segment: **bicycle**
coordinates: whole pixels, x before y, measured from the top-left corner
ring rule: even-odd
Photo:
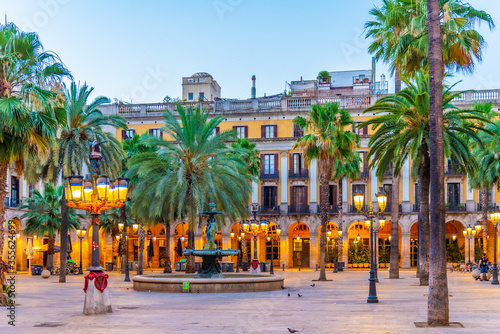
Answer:
[[[71,274],[76,275],[80,274],[80,269],[76,264],[75,262],[67,262],[66,269],[66,273],[67,275]],[[54,273],[55,275],[59,275],[60,273],[60,268],[58,265],[56,268],[55,266]]]

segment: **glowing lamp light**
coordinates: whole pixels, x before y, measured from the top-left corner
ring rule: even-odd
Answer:
[[[250,227],[249,223],[247,222],[249,221],[243,221],[242,225],[243,229],[244,232],[248,232]]]
[[[276,231],[278,235],[278,237],[281,233],[281,228],[279,224],[276,230]]]
[[[235,234],[232,230],[230,233],[230,237],[233,238],[234,238]]]
[[[472,230],[472,235],[475,237],[477,233],[476,230]]]
[[[37,239],[37,235],[34,235],[33,238],[36,239]]]
[[[136,221],[132,226],[133,226],[133,232],[136,232],[138,229],[139,223],[138,225]]]
[[[155,242],[157,238],[156,237],[155,235],[152,239],[153,239],[153,242]]]
[[[104,200],[104,201],[108,200],[108,195],[110,183],[108,178],[106,176],[102,175],[97,178],[96,182],[97,194],[97,198],[100,200]]]
[[[92,182],[89,180],[85,180],[83,184],[83,201],[84,203],[88,203],[92,202],[93,188]]]
[[[338,236],[341,237],[342,237],[342,232],[343,234],[342,230],[338,230]]]
[[[378,204],[380,211],[380,212],[384,212],[386,208],[387,202],[387,195],[383,190],[381,187],[378,194],[376,194]]]
[[[465,229],[464,228],[463,233],[464,237],[468,236],[467,235],[467,230]]]
[[[251,230],[255,232],[257,231],[259,226],[259,222],[255,220],[252,220],[251,223]]]
[[[330,236],[327,236],[327,241],[330,241]]]
[[[327,233],[328,239],[330,237],[332,232],[331,231],[330,227],[328,227]]]
[[[116,178],[115,185],[117,193],[117,201],[122,202],[123,202],[127,201],[127,197],[129,185],[129,180],[125,178]]]
[[[361,237],[359,233],[358,234],[356,238],[358,241],[362,238]]]
[[[17,233],[16,236],[18,239],[20,237],[20,233]]]
[[[120,239],[120,235],[116,235],[116,239],[119,240]]]
[[[243,231],[241,231],[240,235],[241,237],[245,237],[245,232]]]
[[[474,226],[475,229],[478,234],[480,232],[482,227],[480,222],[478,220]]]
[[[356,189],[355,193],[354,191],[353,199],[354,201],[355,207],[359,212],[363,208],[364,200],[364,195],[361,191],[360,189]]]
[[[386,222],[384,218],[380,218],[379,221],[380,229],[383,229],[385,225]]]
[[[497,225],[500,220],[500,213],[495,207],[495,209],[494,211],[490,213],[490,218],[494,226]]]
[[[300,240],[300,235],[297,235],[297,240]]]
[[[392,238],[392,237],[390,234],[388,238],[389,240],[390,242]]]
[[[82,199],[82,198],[83,176],[77,176],[72,176],[67,178],[66,187],[66,192],[65,194],[66,200],[76,202],[83,200]]]
[[[118,227],[120,231],[123,231],[124,225],[124,223],[120,222],[119,224],[118,222]]]
[[[271,239],[271,237],[269,236],[267,236],[267,241],[270,241]]]
[[[110,180],[110,184],[108,196],[108,201],[112,203],[116,203],[118,200],[116,184],[116,181],[114,180]]]
[[[261,222],[260,227],[262,231],[267,231],[267,229],[269,225],[269,224],[266,219],[262,219]]]
[[[370,229],[371,221],[371,219],[366,219],[365,221],[365,225],[367,229]]]
[[[455,241],[457,237],[456,234],[452,234],[454,235],[452,237],[453,241]]]

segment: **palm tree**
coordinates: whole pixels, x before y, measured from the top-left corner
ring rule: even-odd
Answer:
[[[430,120],[429,111],[430,105],[429,80],[427,75],[418,72],[414,81],[405,81],[407,87],[395,95],[387,96],[380,99],[364,112],[375,112],[382,115],[364,122],[359,126],[368,126],[373,125],[375,132],[369,142],[370,150],[368,156],[373,158],[369,167],[377,166],[377,175],[380,180],[392,162],[394,164],[394,170],[398,175],[406,159],[411,158],[413,162],[413,175],[415,179],[419,176],[420,184],[419,235],[419,251],[420,285],[428,285],[429,237],[429,210],[430,158],[429,150],[430,146]],[[480,111],[458,109],[450,102],[461,93],[452,93],[447,86],[442,95],[444,114],[443,128],[445,138],[444,142],[446,155],[450,158],[454,166],[458,166],[461,170],[472,173],[477,165],[471,153],[465,136],[469,137],[481,146],[481,142],[476,132],[481,130],[481,126],[476,122],[481,121],[488,123],[488,119],[483,117]]]
[[[248,167],[249,174],[254,177],[256,177],[260,174],[262,160],[260,157],[260,151],[256,149],[256,143],[252,143],[246,138],[237,138],[235,142],[231,144],[231,147],[237,151],[241,158],[246,164]]]
[[[20,30],[12,23],[0,26],[0,143],[0,222],[4,221],[5,214],[6,182],[8,167],[14,163],[17,173],[22,173],[24,168],[24,160],[26,156],[35,156],[41,152],[46,151],[56,132],[57,124],[61,119],[60,100],[56,93],[61,79],[69,76],[69,72],[62,64],[58,56],[54,53],[45,51],[36,33],[27,33]],[[5,228],[0,223],[0,260],[3,254]]]
[[[60,178],[82,173],[84,164],[91,171],[90,162],[88,158],[90,151],[89,142],[96,140],[101,142],[101,152],[103,156],[100,166],[100,174],[106,174],[112,178],[119,175],[122,167],[122,159],[124,155],[120,142],[110,133],[103,130],[103,126],[110,126],[117,129],[127,127],[125,118],[118,115],[104,115],[98,108],[110,100],[101,96],[88,103],[89,96],[93,92],[93,87],[88,87],[86,83],[80,86],[72,81],[69,87],[64,86],[65,104],[64,102],[65,119],[60,126],[56,140],[46,156],[36,157],[31,161],[31,167],[26,176],[28,180],[36,180],[40,177],[54,183]],[[59,282],[65,282],[65,259],[67,251],[67,238],[61,237],[61,269]],[[61,228],[62,235],[67,234],[66,212],[68,207],[63,196],[62,212],[63,222]]]
[[[170,112],[164,112],[165,125],[161,130],[174,141],[167,141],[160,138],[151,138],[147,140],[148,145],[158,145],[158,152],[141,153],[132,157],[128,162],[130,176],[138,175],[139,180],[132,194],[134,201],[133,211],[141,210],[149,217],[154,217],[170,222],[179,219],[187,218],[189,229],[188,248],[194,248],[194,231],[199,213],[208,208],[208,203],[214,202],[219,211],[223,211],[232,222],[247,215],[247,206],[251,190],[248,167],[238,153],[243,153],[226,145],[225,141],[235,140],[234,130],[216,133],[216,128],[224,118],[217,116],[210,119],[208,110],[190,107],[186,109],[178,105],[179,120]],[[189,256],[186,271],[194,273],[194,260]]]
[[[62,214],[61,205],[63,194],[63,186],[57,187],[47,182],[44,187],[44,191],[43,195],[36,189],[32,191],[33,196],[26,199],[20,209],[28,209],[28,212],[22,215],[21,219],[26,219],[26,226],[23,232],[29,235],[37,234],[43,236],[47,235],[49,238],[47,268],[50,271],[53,267],[53,255],[55,252],[55,236],[57,231],[61,233]],[[68,224],[70,231],[80,227],[80,219],[84,219],[85,215],[77,214],[73,208],[68,211]],[[63,236],[68,240],[68,232]],[[66,262],[66,257],[63,262]]]
[[[347,126],[354,124],[354,122],[347,110],[339,108],[339,103],[326,103],[323,105],[312,105],[308,114],[308,119],[299,116],[292,121],[309,132],[296,140],[293,148],[301,148],[304,152],[305,162],[308,166],[313,159],[318,160],[318,166],[320,178],[320,209],[321,227],[320,250],[320,281],[326,281],[325,263],[326,229],[329,218],[329,181],[341,175],[335,175],[335,170],[344,170],[345,164],[356,159],[355,148],[359,146],[360,136],[346,129]],[[359,161],[357,165],[359,169]]]
[[[126,164],[128,160],[131,157],[137,154],[147,152],[157,152],[158,147],[154,146],[150,146],[145,144],[145,139],[151,136],[146,132],[141,135],[135,134],[132,138],[124,140],[122,143],[126,156],[123,166],[123,173],[126,173],[127,169],[127,165]],[[141,276],[143,272],[144,258],[143,254],[145,238],[144,223],[143,219],[139,219],[138,235],[139,237],[139,252],[137,274]],[[137,177],[133,177],[130,182],[130,190],[132,193],[134,185],[138,182]],[[125,208],[121,207],[122,214],[126,215]]]

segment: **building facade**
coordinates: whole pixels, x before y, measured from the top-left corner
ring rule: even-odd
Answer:
[[[382,95],[365,94],[361,95],[310,96],[289,97],[281,96],[257,98],[245,100],[225,100],[198,102],[183,102],[185,106],[198,105],[210,109],[213,115],[222,115],[223,121],[219,126],[219,131],[234,129],[239,137],[244,137],[256,143],[262,159],[262,168],[258,182],[253,182],[248,217],[241,217],[247,220],[252,219],[251,206],[258,205],[257,219],[264,218],[270,222],[269,238],[263,234],[258,237],[257,247],[260,261],[270,261],[272,249],[274,266],[287,267],[315,268],[319,263],[320,218],[318,214],[319,206],[319,177],[316,160],[306,166],[302,151],[292,149],[296,139],[303,135],[303,131],[291,123],[296,116],[306,116],[311,105],[337,101],[342,108],[346,108],[356,122],[360,123],[375,115],[362,113],[369,106],[374,104]],[[381,182],[376,178],[374,169],[369,169],[366,157],[371,129],[353,129],[361,135],[361,144],[358,151],[362,159],[360,176],[357,180],[343,179],[340,183],[330,182],[330,218],[327,251],[327,263],[332,263],[338,254],[338,260],[350,265],[363,266],[366,261],[359,253],[369,245],[369,234],[364,225],[364,216],[355,211],[352,197],[355,190],[365,193],[365,203],[372,201],[376,207],[376,193],[381,186],[390,195],[392,188],[392,173],[388,171]],[[478,259],[480,249],[484,247],[482,237],[483,231],[470,239],[464,238],[463,230],[481,220],[480,201],[480,192],[469,187],[466,176],[447,168],[445,173],[446,191],[446,233],[447,243],[456,245],[465,261]],[[401,171],[399,206],[400,213],[399,226],[400,267],[404,268],[416,267],[418,243],[417,226],[419,196],[418,191],[418,181],[411,177],[411,161],[407,161]],[[121,140],[146,132],[152,135],[162,136],[160,129],[164,122],[162,114],[166,109],[176,114],[176,106],[172,103],[161,104],[109,105],[101,107],[102,113],[121,115],[126,118],[129,130],[116,132],[116,137]],[[166,251],[165,226],[158,225],[148,229],[146,246],[144,251],[146,266],[161,267],[164,263]],[[253,252],[252,235],[241,235],[241,222],[233,223],[227,222],[215,239],[221,248],[245,249],[251,259]],[[40,187],[42,184],[30,185],[13,173],[8,178],[9,200],[6,221],[11,219],[22,228],[23,224],[19,218],[22,213],[15,207],[29,192],[29,187]],[[494,110],[499,111],[500,104],[499,89],[464,93],[453,102],[460,108],[469,108],[473,101],[494,102]],[[171,226],[170,252],[172,263],[183,256],[177,252],[187,246],[187,223],[177,222]],[[387,223],[377,236],[378,256],[382,267],[388,262],[387,255],[390,244],[391,206],[389,202],[385,214]],[[116,239],[103,233],[101,237],[101,261],[118,263],[118,244]],[[25,268],[27,261],[25,251],[28,237],[19,232],[21,254],[19,269]],[[129,259],[138,259],[138,235],[130,235]],[[500,192],[494,188],[487,191],[489,205],[500,205]],[[206,241],[203,225],[195,231],[195,246],[200,249]],[[487,245],[489,256],[493,256],[493,227],[489,221]],[[90,242],[85,238],[83,246],[84,266],[90,262]],[[338,221],[338,204],[337,195],[342,186],[342,198],[343,222]],[[73,246],[76,262],[79,254],[78,239],[73,235]],[[147,248],[151,243],[154,256],[148,256]],[[338,230],[342,231],[340,246],[338,242]],[[278,225],[282,231],[279,237],[276,232]],[[236,262],[234,255],[225,260]]]

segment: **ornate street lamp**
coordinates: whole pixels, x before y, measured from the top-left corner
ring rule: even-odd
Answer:
[[[100,150],[100,142],[95,141],[90,144],[90,154],[89,158],[91,166],[90,173],[90,180],[84,180],[83,176],[76,175],[65,178],[65,195],[67,206],[87,211],[91,214],[92,230],[92,264],[88,269],[91,273],[85,277],[86,281],[84,291],[87,292],[88,282],[95,279],[94,283],[95,287],[103,293],[107,286],[107,276],[104,271],[99,262],[99,216],[102,211],[113,208],[122,207],[127,200],[128,186],[128,180],[124,178],[119,178],[113,181],[104,175],[97,175],[99,171],[99,164],[102,157]],[[85,297],[84,314],[99,314],[106,313],[111,311],[111,305],[104,305],[105,299],[93,293],[89,294],[86,293]]]
[[[373,219],[382,214],[385,210],[387,202],[387,194],[380,187],[379,193],[375,194],[378,202],[379,212],[374,212],[371,201],[369,205],[369,210],[364,209],[364,195],[358,188],[353,196],[354,203],[357,210],[366,216],[365,225],[369,228],[371,241],[370,244],[370,262],[369,295],[366,303],[378,303],[378,298],[376,292],[376,266],[375,262],[376,246],[375,244],[376,234],[379,230],[379,228],[383,228],[385,221],[383,218],[378,221],[378,227],[374,226]]]
[[[121,236],[122,239],[125,244],[125,276],[124,281],[126,282],[130,282],[130,276],[129,278],[130,269],[128,256],[129,252],[129,250],[128,227],[124,223],[120,222],[118,225]],[[137,230],[139,225],[138,225],[136,221],[132,225],[133,230],[134,234]]]
[[[260,222],[257,220],[258,206],[256,205],[252,205],[252,210],[253,218],[250,222],[246,221],[242,221],[242,237],[244,237],[245,233],[250,233],[253,235],[254,247],[254,256],[251,262],[251,267],[255,274],[260,272],[260,263],[258,259],[257,250],[257,245],[258,235],[261,233],[267,233],[268,227],[268,223],[264,218]]]
[[[339,259],[339,255],[341,248],[340,248],[342,241],[341,242],[342,234],[342,230],[338,228],[337,229],[337,238],[334,239],[335,245],[335,253],[334,258],[336,258],[336,260],[334,260],[334,266],[333,273],[337,273],[338,271],[337,266],[338,268]],[[327,233],[329,238],[331,234],[331,233],[329,230]],[[329,235],[328,233],[329,231],[330,233]]]
[[[492,284],[497,285],[499,284],[498,276],[497,255],[497,226],[500,220],[500,212],[496,207],[495,209],[490,215],[491,220],[494,227],[494,256],[493,271]]]
[[[274,275],[274,262],[273,264],[274,258],[274,242],[276,238],[278,241],[278,247],[280,244],[280,237],[281,229],[280,225],[278,225],[276,230],[276,234],[273,234],[269,233],[267,238],[269,242],[270,240],[271,242],[271,252],[270,271],[270,275]]]
[[[467,262],[468,271],[472,271],[472,265],[470,255],[470,250],[471,240],[476,234],[476,229],[472,229],[472,228],[470,225],[462,231],[464,236],[468,241],[468,264]]]
[[[77,235],[80,241],[80,274],[83,274],[82,263],[82,241],[86,234],[86,228],[84,227],[81,229],[77,229]]]

